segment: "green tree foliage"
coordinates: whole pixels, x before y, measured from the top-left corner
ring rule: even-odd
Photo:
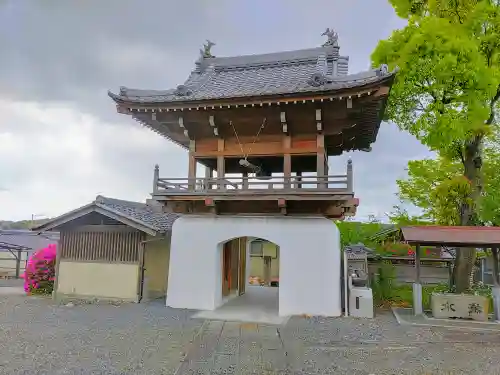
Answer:
[[[372,56],[374,65],[387,64],[393,68],[400,67],[397,80],[392,90],[386,117],[393,121],[402,129],[408,131],[443,158],[457,163],[462,173],[453,180],[445,180],[454,192],[438,203],[447,208],[455,196],[461,198],[457,217],[448,213],[449,219],[461,225],[478,225],[478,204],[482,194],[482,172],[483,146],[496,128],[495,114],[500,96],[500,6],[498,0],[390,0],[398,15],[408,20],[408,25],[404,28],[393,32],[390,38],[380,42]],[[475,257],[475,249],[468,249],[460,252],[456,262],[453,280],[457,291],[461,292],[469,288],[469,277]]]
[[[376,222],[371,222],[367,223],[348,221],[337,221],[336,224],[340,232],[341,242],[342,249],[343,248],[348,245],[353,244],[357,244],[361,243],[368,247],[372,247],[376,245],[370,241],[370,238],[378,232],[383,228],[383,224]]]
[[[397,181],[400,199],[405,202],[409,202],[423,210],[423,215],[418,218],[410,218],[405,210],[398,210],[394,215],[393,219],[399,220],[402,225],[401,221],[418,220],[412,224],[434,223],[440,225],[460,225],[460,209],[465,201],[469,199],[470,187],[463,175],[461,162],[451,161],[443,157],[433,159],[413,160],[408,163],[408,177]],[[482,173],[484,187],[477,206],[479,224],[500,226],[500,176],[498,172],[500,167],[500,153],[496,147],[489,145],[484,150]]]
[[[394,211],[388,214],[388,217],[391,223],[395,224],[399,227],[403,226],[422,225],[427,225],[434,224],[434,222],[428,219],[425,214],[423,215],[412,215],[404,208],[397,205],[393,207]]]

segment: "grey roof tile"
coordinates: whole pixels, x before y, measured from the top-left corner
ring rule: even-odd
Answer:
[[[122,87],[118,95],[109,92],[110,97],[117,101],[125,101],[142,103],[178,102],[284,94],[307,92],[320,92],[353,88],[380,81],[394,74],[382,69],[376,69],[352,75],[348,75],[348,57],[340,56],[338,47],[329,46],[317,48],[266,54],[216,58],[202,58],[197,61],[195,69],[184,83],[176,89],[164,90],[141,90]],[[311,84],[311,78],[319,74],[323,78],[321,84]]]
[[[174,222],[181,215],[173,213],[162,213],[155,211],[155,209],[147,204],[117,199],[100,196],[97,196],[95,203],[103,209],[110,209],[117,213],[124,215],[124,216],[133,220],[138,221],[151,228],[159,232],[166,232],[171,230]]]

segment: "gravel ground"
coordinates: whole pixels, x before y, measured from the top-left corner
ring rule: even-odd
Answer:
[[[24,280],[20,279],[0,279],[0,287],[14,287],[18,286],[21,287],[23,286]]]
[[[159,302],[147,304],[60,306],[55,306],[50,299],[15,296],[0,296],[0,374],[104,374],[108,375],[123,374],[295,374],[500,374],[500,335],[493,332],[467,332],[426,327],[398,326],[391,314],[380,315],[374,320],[302,318],[291,318],[285,327],[278,328],[271,326],[212,321],[206,322],[188,318],[193,312],[166,308]]]
[[[201,321],[190,319],[191,311],[166,309],[161,303],[141,304],[129,304],[118,306],[109,305],[55,306],[50,299],[15,296],[1,296],[0,304],[0,374],[45,374],[50,375],[69,374],[73,375],[80,374],[173,374],[185,352],[189,342],[202,325]]]

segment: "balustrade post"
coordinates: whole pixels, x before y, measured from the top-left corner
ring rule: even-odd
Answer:
[[[292,187],[291,184],[291,174],[292,170],[291,165],[291,153],[290,155],[289,150],[291,147],[291,138],[289,135],[285,135],[283,139],[283,148],[285,152],[283,156],[283,167],[284,183],[283,188],[285,189],[289,189]]]
[[[302,173],[301,171],[297,171],[296,174],[296,184],[295,188],[297,189],[301,189],[302,187]]]
[[[159,166],[160,165],[156,164],[154,170],[153,187],[153,193],[157,193],[158,191],[159,173]]]
[[[205,166],[205,173],[204,188],[205,190],[209,190],[212,188],[211,183],[212,178],[213,180],[213,169],[210,167]]]
[[[347,163],[347,189],[349,192],[353,192],[353,168],[352,161],[350,158]]]

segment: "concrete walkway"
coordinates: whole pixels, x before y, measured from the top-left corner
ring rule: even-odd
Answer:
[[[234,297],[222,306],[213,311],[202,311],[194,315],[193,318],[202,319],[220,320],[238,322],[245,322],[266,324],[275,325],[280,325],[284,324],[288,321],[289,317],[280,317],[278,311],[278,298],[279,288],[275,287],[247,286],[246,294],[240,296]]]

